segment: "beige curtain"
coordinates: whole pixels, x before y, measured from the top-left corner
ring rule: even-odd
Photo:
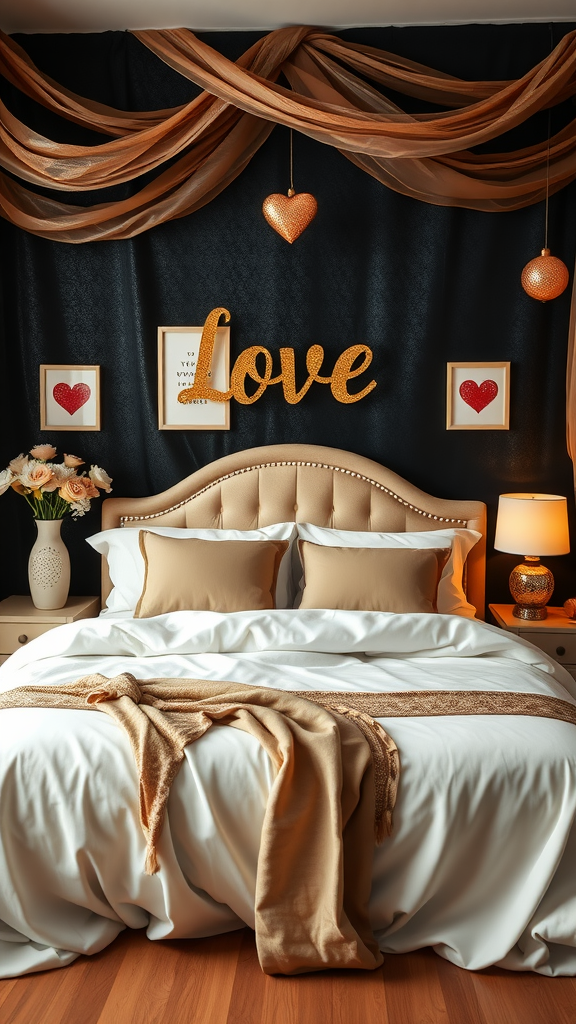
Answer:
[[[569,328],[566,385],[566,413],[567,447],[574,469],[575,493],[576,495],[576,264],[573,276],[572,293]]]

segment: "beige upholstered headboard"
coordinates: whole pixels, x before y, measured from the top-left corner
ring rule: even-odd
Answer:
[[[102,507],[102,529],[151,525],[185,527],[252,529],[278,522],[299,521],[340,529],[398,532],[438,529],[461,526],[475,529],[482,533],[482,540],[473,548],[467,561],[466,588],[468,598],[477,610],[478,617],[484,618],[486,506],[482,502],[438,499],[429,495],[376,462],[346,451],[313,445],[284,444],[255,448],[235,453],[211,463],[162,493],[144,498],[113,498],[105,500]],[[104,601],[111,588],[106,563],[103,559],[102,597]]]

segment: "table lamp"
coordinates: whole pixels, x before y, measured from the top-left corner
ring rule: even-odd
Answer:
[[[520,619],[539,620],[547,617],[546,606],[552,595],[554,587],[553,573],[540,563],[540,556],[553,556],[569,553],[567,500],[564,496],[534,493],[509,493],[500,495],[499,500],[494,546],[496,550],[525,555],[524,562],[513,569],[509,579],[510,590],[515,602],[513,614]]]

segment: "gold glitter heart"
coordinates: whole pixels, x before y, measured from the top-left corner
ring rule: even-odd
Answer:
[[[317,202],[314,196],[309,193],[290,194],[291,190],[287,196],[280,194],[271,194],[264,200],[262,209],[265,218],[271,227],[282,237],[291,244],[298,238],[314,218],[317,212]]]

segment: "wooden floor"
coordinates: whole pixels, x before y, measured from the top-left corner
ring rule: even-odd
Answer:
[[[549,979],[532,974],[506,972],[495,969],[474,973],[458,969],[427,950],[399,956],[387,955],[383,968],[374,972],[332,972],[288,978],[265,977],[260,971],[252,933],[246,930],[209,939],[151,943],[142,931],[124,931],[113,945],[93,957],[83,957],[66,968],[0,982],[0,1021],[4,1024],[576,1024],[576,978]]]

